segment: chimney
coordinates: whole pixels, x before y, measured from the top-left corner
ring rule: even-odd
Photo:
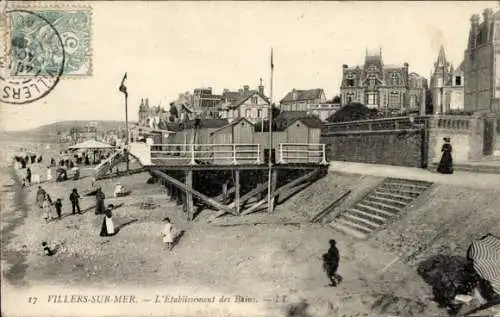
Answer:
[[[264,87],[262,84],[258,86],[258,90],[261,95],[264,95]]]
[[[469,53],[473,56],[473,51],[476,47],[477,42],[477,38],[479,23],[480,18],[478,14],[473,14],[470,19],[471,25],[468,44]]]
[[[483,13],[484,25],[486,33],[486,38],[489,42],[492,31],[491,29],[491,25],[493,14],[493,13],[492,9],[488,8],[483,11]]]
[[[243,88],[245,96],[247,93],[248,95],[249,90],[249,86],[248,85],[244,85]]]
[[[145,100],[145,106],[148,107],[149,107],[149,101],[147,97]]]

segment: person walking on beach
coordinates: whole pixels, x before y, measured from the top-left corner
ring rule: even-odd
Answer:
[[[78,193],[76,188],[73,188],[72,192],[69,197],[72,204],[72,213],[75,214],[76,209],[78,212],[78,214],[81,214],[81,212],[79,204],[79,200],[80,196]]]
[[[49,195],[46,192],[45,197],[43,204],[43,217],[47,223],[48,221],[49,223],[50,215],[51,215],[52,203]]]
[[[163,220],[166,222],[166,223],[164,228],[161,234],[163,237],[163,242],[167,244],[168,251],[169,249],[170,251],[173,247],[173,237],[174,229],[173,225],[168,217]]]
[[[36,195],[36,204],[40,207],[38,208],[43,208],[43,204],[45,197],[46,192],[45,191],[41,186],[38,186],[38,189]]]
[[[333,239],[329,240],[330,246],[329,250],[323,256],[323,268],[331,282],[329,286],[334,287],[343,280],[337,273],[336,274],[339,264],[339,251],[336,245],[336,241]]]
[[[31,170],[28,166],[26,173],[26,178],[28,188],[30,185],[31,187],[31,177],[32,175]]]
[[[105,212],[105,196],[103,192],[101,187],[99,187],[97,188],[96,197],[96,207],[95,214],[101,214]]]
[[[114,206],[110,204],[104,213],[106,213],[105,214],[101,228],[100,236],[102,237],[111,236],[115,234],[115,230],[114,225],[112,218],[112,210]]]
[[[441,153],[442,151],[442,156],[438,166],[437,171],[442,174],[453,174],[453,166],[452,151],[452,147],[450,143],[451,138],[447,137],[444,137],[446,138],[443,138],[444,143],[442,146]]]
[[[58,198],[54,204],[56,211],[58,220],[59,219],[61,219],[62,211],[62,202],[60,198]]]

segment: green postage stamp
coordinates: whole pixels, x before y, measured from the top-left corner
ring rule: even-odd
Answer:
[[[9,25],[10,49],[8,53],[10,59],[9,76],[48,76],[73,77],[88,76],[92,75],[91,18],[91,7],[76,7],[72,6],[60,7],[44,7],[31,6],[18,8],[10,8],[6,10]]]

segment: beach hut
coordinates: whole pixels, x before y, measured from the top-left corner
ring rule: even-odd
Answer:
[[[273,143],[277,150],[277,160],[281,159],[287,163],[298,163],[317,162],[321,159],[320,146],[319,146],[322,123],[318,117],[309,115],[305,112],[299,111],[287,111],[281,113],[276,117],[275,122],[276,129],[278,134],[276,138],[280,143],[287,144],[281,147],[273,141]]]
[[[256,160],[257,148],[255,145],[255,139],[254,124],[246,118],[239,118],[226,125],[211,132],[210,133],[210,139],[212,144],[217,144],[217,149],[223,150],[226,152],[215,152],[213,155],[214,161],[220,164],[225,163],[231,163],[233,154],[230,151],[236,150],[236,157],[238,162],[243,162],[254,163]],[[233,148],[233,144],[238,144],[234,150]]]

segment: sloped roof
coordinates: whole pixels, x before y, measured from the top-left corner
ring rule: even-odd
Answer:
[[[278,130],[283,130],[287,128],[297,121],[303,122],[307,127],[312,128],[321,128],[322,124],[321,120],[315,116],[310,115],[303,111],[286,111],[281,113],[276,117],[274,121],[276,125]]]
[[[254,90],[250,91],[249,92],[249,93],[238,100],[232,103],[232,106],[229,108],[237,108],[250,98],[255,95],[257,95],[259,96],[267,102],[265,103],[269,103],[269,98],[265,96],[259,92]]]
[[[106,143],[101,142],[94,140],[88,140],[83,142],[82,142],[69,147],[69,149],[105,149],[112,148],[114,147]]]
[[[215,133],[227,127],[236,125],[242,121],[246,121],[248,123],[252,125],[254,125],[254,123],[253,123],[246,118],[242,117],[240,119],[234,120],[228,124],[217,129],[209,133],[211,134]]]
[[[199,128],[214,129],[220,128],[225,126],[229,123],[227,119],[200,119]],[[183,129],[191,129],[195,127],[196,120],[190,120],[183,123]]]
[[[288,102],[296,101],[311,100],[315,99],[320,98],[324,90],[320,88],[316,88],[318,89],[300,90],[293,90],[287,93],[287,94],[281,101],[281,103]],[[296,97],[294,100],[294,91],[296,93]]]

